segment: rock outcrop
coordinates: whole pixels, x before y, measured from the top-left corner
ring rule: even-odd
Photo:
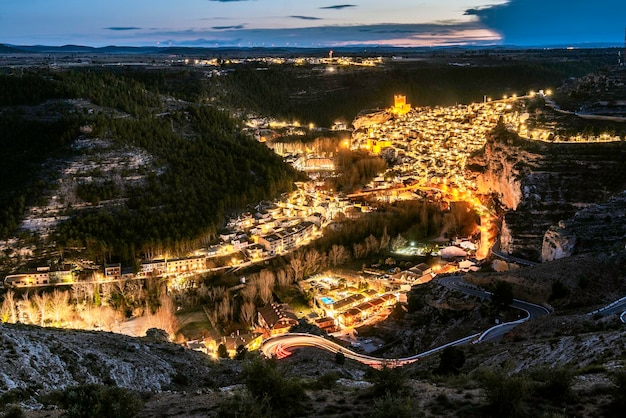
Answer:
[[[497,195],[505,210],[501,241],[501,250],[531,260],[541,260],[544,236],[553,225],[558,225],[559,221],[571,218],[579,211],[587,206],[603,202],[626,189],[626,143],[619,142],[605,143],[553,143],[525,140],[499,126],[489,137],[483,150],[468,160],[467,169],[474,173],[477,185],[481,193]],[[562,240],[547,257],[558,258],[571,253],[576,243]]]
[[[366,110],[358,114],[352,123],[356,131],[362,128],[366,129],[375,124],[379,125],[391,119],[394,116],[386,110]]]
[[[220,374],[205,355],[172,343],[161,343],[112,333],[54,329],[22,325],[0,324],[0,350],[2,357],[0,364],[0,394],[8,390],[18,388],[48,391],[83,384],[99,384],[112,385],[140,391],[157,391],[177,388],[178,383],[185,382],[187,386],[204,387],[208,380],[217,381],[221,379]]]
[[[551,261],[575,254],[598,250],[605,250],[617,247],[623,248],[626,243],[626,193],[622,193],[603,204],[590,206],[576,213],[574,217],[549,228],[544,235],[541,256],[542,261]]]

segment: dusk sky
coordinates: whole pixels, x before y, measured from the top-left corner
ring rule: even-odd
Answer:
[[[451,45],[487,45],[500,44],[526,46],[594,44],[598,43],[623,44],[626,21],[626,0],[348,0],[344,1],[320,0],[298,1],[274,0],[0,0],[0,43],[19,45],[56,45],[75,44],[93,46],[119,45],[140,46],[171,45],[194,46],[278,46],[325,47],[357,45],[432,46]]]

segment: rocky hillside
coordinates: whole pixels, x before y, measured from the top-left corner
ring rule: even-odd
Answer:
[[[626,144],[620,142],[610,143],[548,143],[524,140],[500,127],[493,132],[482,151],[468,161],[468,169],[474,172],[480,191],[486,194],[496,193],[506,210],[501,235],[501,244],[504,251],[534,260],[540,260],[544,236],[547,230],[560,221],[571,218],[580,210],[588,206],[605,201],[612,196],[626,189]]]
[[[590,206],[577,212],[574,217],[550,227],[544,236],[541,257],[542,261],[549,261],[570,256],[577,253],[609,249],[623,248],[626,243],[626,192],[609,199],[606,203]]]
[[[161,342],[145,338],[140,339],[112,333],[62,330],[21,325],[1,324],[0,329],[0,393],[19,388],[35,392],[61,389],[71,386],[89,384],[113,385],[138,391],[157,391],[177,389],[181,385],[187,387],[203,387],[215,384],[229,384],[220,380],[222,375],[204,354],[185,349],[179,345]]]

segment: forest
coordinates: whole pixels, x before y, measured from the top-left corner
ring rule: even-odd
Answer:
[[[60,250],[69,249],[82,250],[95,261],[102,262],[111,257],[132,265],[145,251],[161,250],[182,253],[206,243],[212,238],[227,214],[264,199],[271,199],[291,189],[299,175],[268,148],[242,133],[238,122],[227,112],[211,106],[191,105],[155,116],[156,111],[163,110],[158,90],[151,91],[138,81],[107,72],[82,70],[52,72],[45,70],[34,70],[20,75],[0,75],[0,85],[8,88],[0,90],[0,104],[7,110],[0,114],[0,127],[6,134],[2,136],[2,147],[9,152],[2,154],[0,201],[2,212],[0,227],[1,237],[5,238],[15,232],[27,206],[36,203],[54,184],[56,176],[51,166],[48,174],[44,163],[55,157],[69,158],[77,152],[69,146],[79,135],[79,126],[87,125],[93,130],[89,136],[109,139],[115,144],[143,149],[151,155],[155,161],[144,185],[127,185],[125,193],[128,198],[123,205],[105,210],[98,208],[76,211],[68,221],[60,225],[53,238]],[[110,182],[79,185],[77,195],[91,204],[120,196],[120,188]],[[51,110],[60,99],[87,99],[93,104],[128,115],[103,111],[89,112],[71,108],[60,113]],[[34,112],[19,105],[32,105],[48,103]]]

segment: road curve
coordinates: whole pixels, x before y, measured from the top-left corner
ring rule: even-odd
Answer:
[[[622,297],[622,298],[615,301],[606,306],[588,313],[588,315],[593,315],[606,316],[614,314],[618,314],[621,322],[626,323],[626,297]]]
[[[480,342],[493,341],[499,339],[516,326],[530,319],[544,316],[550,313],[550,310],[543,306],[523,301],[518,299],[514,299],[513,303],[508,306],[525,312],[525,317],[518,320],[497,325],[488,329],[481,334],[478,340]],[[491,292],[485,291],[462,281],[462,276],[455,275],[442,278],[438,280],[440,284],[451,289],[457,290],[464,293],[487,300],[491,298]]]
[[[319,336],[300,333],[289,333],[269,338],[263,341],[260,350],[268,357],[283,358],[291,354],[290,350],[303,347],[315,347],[326,350],[332,353],[342,352],[346,358],[352,359],[375,368],[403,366],[414,362],[422,358],[440,351],[450,346],[462,345],[477,342],[491,341],[499,338],[515,326],[531,318],[547,315],[549,310],[541,306],[515,299],[511,307],[522,310],[526,313],[526,317],[519,320],[495,326],[482,333],[477,333],[416,355],[403,358],[387,359],[370,356],[355,352],[332,341]],[[490,293],[463,283],[461,276],[451,276],[437,280],[444,286],[461,291],[461,292],[489,300],[491,295]]]

